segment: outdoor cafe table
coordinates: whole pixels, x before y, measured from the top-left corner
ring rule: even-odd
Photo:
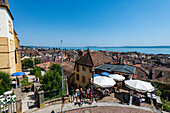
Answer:
[[[157,98],[155,94],[151,93],[147,93],[147,97],[150,99],[152,107],[153,105],[154,107],[154,104],[153,99],[155,102]]]

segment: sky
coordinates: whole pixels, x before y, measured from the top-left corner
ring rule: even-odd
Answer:
[[[21,45],[47,46],[51,46],[60,47],[60,41],[63,40],[63,47],[73,47],[96,46],[156,46],[170,45],[170,0],[9,0],[10,4],[10,9],[14,17],[14,28],[18,34],[19,39]]]

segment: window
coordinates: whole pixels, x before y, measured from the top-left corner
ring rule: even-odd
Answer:
[[[77,67],[77,72],[79,72],[79,65],[77,63],[76,69]]]
[[[17,50],[15,50],[15,62],[17,65]]]
[[[12,35],[13,34],[13,30],[11,21],[9,19],[8,21],[9,27],[9,31]]]
[[[155,71],[153,68],[152,72],[152,76],[155,72]]]
[[[85,83],[85,76],[82,76],[82,82]]]
[[[91,79],[89,79],[89,84],[91,81]]]
[[[92,73],[92,69],[90,68],[89,67],[89,72]]]
[[[164,72],[162,72],[162,77],[164,77]]]
[[[86,68],[84,67],[81,68],[83,69],[81,70],[86,71]]]
[[[79,74],[77,74],[76,77],[79,82]]]

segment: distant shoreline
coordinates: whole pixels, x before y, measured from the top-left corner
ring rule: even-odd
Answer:
[[[114,47],[116,46],[110,47],[112,46],[107,47],[95,46],[87,46],[83,47],[62,47],[65,48],[170,48],[170,46],[122,46]],[[60,48],[60,47],[46,46],[41,46],[41,48]],[[39,46],[34,46],[30,45],[32,46],[24,46],[27,47],[32,47],[39,48]],[[22,44],[21,46],[23,46]]]
[[[75,50],[79,50],[77,49],[83,50],[87,50],[89,48],[90,50],[97,51],[108,51],[123,52],[138,52],[148,54],[170,54],[170,46],[130,46],[114,47],[107,47],[91,46],[87,46],[85,47],[63,47],[63,49],[72,50],[70,49]],[[51,48],[50,49],[56,48],[55,49],[57,48],[58,49],[61,47],[55,47],[41,46],[41,48],[47,49]],[[29,47],[33,47],[38,49],[40,47],[38,46],[26,46]]]

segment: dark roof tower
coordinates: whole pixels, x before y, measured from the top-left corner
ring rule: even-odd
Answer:
[[[0,5],[3,6],[7,6],[9,9],[9,4],[8,0],[0,0]]]

